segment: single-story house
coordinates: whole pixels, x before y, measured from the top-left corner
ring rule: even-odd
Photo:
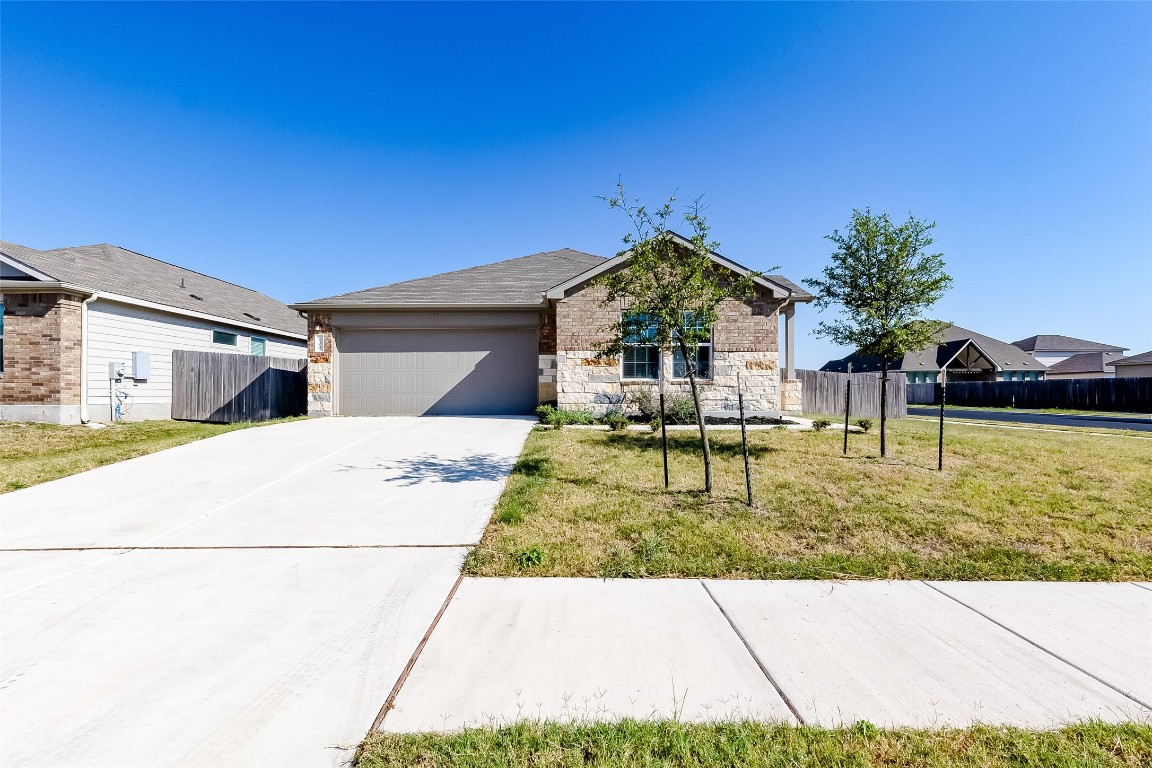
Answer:
[[[1025,352],[1048,367],[1079,354],[1096,352],[1113,353],[1124,353],[1126,348],[1055,334],[1037,335],[1014,342],[1012,344]]]
[[[1020,381],[1039,380],[1044,377],[1046,366],[1017,347],[953,324],[946,329],[940,343],[888,361],[890,371],[905,373],[908,383],[939,383],[941,371],[947,371],[947,381]],[[856,352],[838,360],[829,361],[820,369],[824,371],[845,372],[850,362],[853,372],[880,371],[882,361],[879,357]]]
[[[196,350],[300,358],[306,355],[306,324],[302,317],[279,301],[258,292],[113,245],[98,245],[40,250],[0,241],[0,299],[3,321],[0,325],[0,419],[66,424],[109,420],[118,401],[123,420],[170,419],[172,395],[171,354],[173,350]]]
[[[1096,351],[1079,353],[1063,359],[1049,365],[1046,371],[1046,379],[1052,380],[1065,379],[1106,378],[1113,378],[1115,374],[1114,365],[1115,361],[1122,358],[1124,353],[1119,351]]]
[[[1112,364],[1117,378],[1143,377],[1152,376],[1152,351],[1150,351],[1114,360]]]
[[[309,316],[309,415],[510,414],[531,413],[539,404],[553,402],[562,408],[600,413],[628,408],[627,393],[635,387],[656,387],[662,379],[670,391],[687,389],[683,361],[638,339],[619,359],[600,356],[598,345],[609,337],[605,330],[626,308],[619,302],[605,305],[603,289],[589,281],[624,264],[627,254],[610,259],[571,249],[561,249],[291,305]],[[793,318],[796,305],[813,297],[779,274],[756,277],[757,295],[748,301],[725,300],[709,343],[700,347],[704,407],[710,411],[736,408],[736,372],[741,371],[747,409],[772,411],[800,409],[800,384],[792,372]],[[747,268],[720,255],[711,254],[719,272],[750,273]],[[787,327],[783,381],[779,350],[780,318]]]

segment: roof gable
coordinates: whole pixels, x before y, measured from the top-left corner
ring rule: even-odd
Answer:
[[[1025,351],[1034,353],[1053,352],[1073,352],[1077,353],[1099,351],[1126,351],[1126,348],[1060,335],[1049,334],[1045,335],[1035,335],[1019,341],[1013,342],[1013,345]]]
[[[581,287],[593,279],[622,265],[629,257],[631,251],[626,251],[562,282],[550,288],[547,292],[548,299],[563,299],[569,292]],[[752,278],[758,285],[769,290],[775,298],[787,299],[796,302],[804,302],[811,301],[813,297],[796,284],[780,275],[765,275]],[[752,270],[713,251],[709,251],[709,255],[714,262],[723,267],[743,276],[751,274]],[[666,236],[688,247],[692,246],[691,241],[675,232],[665,232]]]
[[[1117,359],[1112,362],[1112,365],[1135,365],[1152,364],[1152,351],[1150,351]]]
[[[1077,373],[1105,373],[1121,356],[1122,352],[1087,352],[1077,354],[1052,364],[1046,369],[1050,373],[1060,374]]]
[[[0,241],[0,251],[20,268],[32,269],[57,281],[71,284],[90,291],[120,296],[185,311],[208,315],[250,326],[263,327],[296,336],[304,336],[307,324],[299,315],[277,300],[256,291],[156,259],[116,246],[105,244],[64,248],[42,251]]]
[[[378,308],[432,306],[538,306],[543,304],[545,292],[552,286],[605,261],[603,257],[570,249],[560,249],[531,255],[300,303],[292,306],[302,309],[332,308]]]

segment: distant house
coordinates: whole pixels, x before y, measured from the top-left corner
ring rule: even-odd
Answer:
[[[1114,360],[1112,364],[1117,378],[1140,377],[1147,377],[1152,376],[1152,351],[1142,353]]]
[[[939,381],[941,372],[947,371],[947,381],[1019,381],[1038,380],[1044,378],[1046,366],[1017,347],[953,324],[944,333],[940,343],[889,361],[889,371],[905,373],[908,383],[934,383]],[[863,355],[858,352],[839,360],[829,361],[820,369],[826,371],[845,372],[850,362],[853,372],[880,371],[882,361],[878,356]]]
[[[1024,351],[1046,366],[1051,366],[1079,354],[1100,352],[1111,353],[1124,353],[1126,348],[1060,335],[1036,335],[1013,343],[1013,345]]]
[[[1061,379],[1106,378],[1111,378],[1115,375],[1113,366],[1115,361],[1122,358],[1124,352],[1102,351],[1080,353],[1061,360],[1048,366],[1045,377],[1050,380]]]
[[[111,245],[95,245],[43,251],[0,241],[0,349],[0,419],[68,424],[91,420],[108,421],[117,402],[125,420],[162,419],[171,417],[171,352],[180,349],[301,358],[306,355],[306,325],[303,318],[284,304],[261,293]]]

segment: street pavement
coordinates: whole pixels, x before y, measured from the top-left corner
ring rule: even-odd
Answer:
[[[945,406],[945,419],[976,420],[996,421],[1022,425],[1068,427],[1152,432],[1152,416],[1126,415],[1087,415],[1023,412],[1004,410],[986,410],[963,408],[950,408]],[[908,411],[910,415],[935,417],[939,415],[939,406],[918,406],[908,405]]]

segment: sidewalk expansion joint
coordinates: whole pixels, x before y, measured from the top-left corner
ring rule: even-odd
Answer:
[[[368,734],[376,732],[380,727],[389,711],[393,709],[401,689],[418,660],[429,639],[455,595],[464,577],[462,572],[457,578],[452,587],[419,643],[416,647],[370,727]]]
[[[1147,710],[1152,710],[1152,706],[1126,691],[1090,672],[1079,665],[1041,645],[1023,634],[998,621],[985,613],[930,583],[922,580],[922,583],[949,599],[968,609],[1001,628],[1061,662],[1084,674],[1101,684],[1129,699]]]
[[[1152,592],[1152,586],[1140,583],[1134,582],[1127,582],[1133,586],[1147,590]]]
[[[773,676],[763,661],[751,646],[746,638],[729,614],[708,587],[704,580],[698,580],[701,585],[728,623],[755,662],[765,677],[775,690],[800,725],[807,725],[806,721]]]

